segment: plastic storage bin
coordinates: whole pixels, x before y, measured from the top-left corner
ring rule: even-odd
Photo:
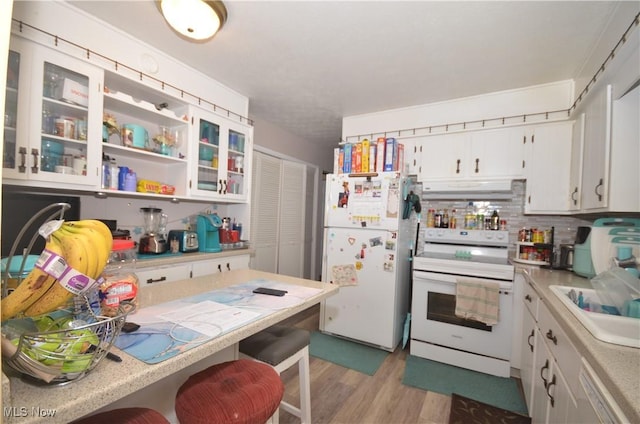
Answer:
[[[630,302],[633,302],[640,297],[640,279],[636,278],[622,268],[612,268],[591,279],[591,283],[602,303],[603,310],[614,315],[627,315]]]

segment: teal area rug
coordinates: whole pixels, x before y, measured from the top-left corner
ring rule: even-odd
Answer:
[[[456,393],[462,396],[500,408],[522,414],[527,415],[527,409],[526,404],[520,392],[517,381],[512,378],[503,378],[457,367],[409,355],[406,360],[405,372],[402,383],[406,385],[447,395]]]
[[[310,355],[359,372],[369,375],[374,375],[386,357],[390,353],[383,350],[329,335],[314,331],[311,333],[310,348],[309,346]]]

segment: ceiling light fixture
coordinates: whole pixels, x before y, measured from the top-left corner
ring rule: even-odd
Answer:
[[[159,0],[157,4],[167,23],[176,31],[180,34],[188,38],[200,41],[206,40],[214,36],[219,29],[223,26],[227,18],[227,11],[222,1],[193,0]]]

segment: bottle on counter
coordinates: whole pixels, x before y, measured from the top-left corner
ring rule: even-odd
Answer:
[[[435,210],[431,208],[429,210],[428,208],[427,219],[427,228],[434,228],[435,226]]]
[[[442,224],[442,219],[443,215],[442,211],[438,210],[439,211],[435,212],[434,219],[434,227],[437,228],[441,228]]]
[[[490,222],[491,230],[499,230],[500,228],[500,220],[498,212],[495,208],[491,216]]]
[[[464,229],[468,229],[466,230],[473,229],[475,226],[475,216],[472,202],[469,202],[467,206],[465,211],[464,224]]]
[[[458,228],[457,227],[457,213],[456,209],[452,209],[451,215],[449,219],[449,228],[454,229]]]
[[[449,217],[448,210],[446,209],[444,209],[444,214],[443,212],[442,219],[441,228],[449,228]]]

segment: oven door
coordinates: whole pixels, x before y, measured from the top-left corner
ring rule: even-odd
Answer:
[[[499,281],[500,285],[499,323],[491,327],[476,321],[455,317],[456,285],[456,275],[419,271],[413,271],[413,281],[411,338],[417,340],[445,347],[506,360],[510,360],[513,314],[513,283],[498,280],[480,279],[482,281]]]

